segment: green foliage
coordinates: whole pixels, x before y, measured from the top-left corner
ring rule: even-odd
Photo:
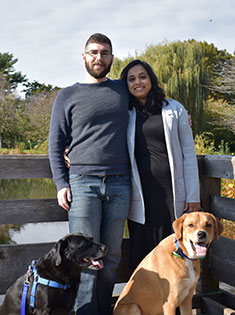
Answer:
[[[201,155],[205,155],[210,154],[208,155],[214,154],[227,155],[231,154],[230,149],[228,143],[223,140],[222,140],[216,148],[215,143],[214,134],[210,132],[203,132],[202,134],[196,135],[195,139],[194,139],[196,154]]]
[[[29,120],[29,128],[26,133],[27,140],[30,140],[34,147],[40,144],[41,144],[47,140],[49,132],[50,120],[53,103],[57,93],[56,91],[45,91],[38,93],[34,94],[26,99],[26,108],[25,113]]]
[[[18,141],[24,141],[24,131],[27,125],[26,122],[26,118],[24,115],[24,110],[25,106],[24,101],[14,95],[11,91],[10,83],[9,83],[4,75],[0,73],[0,147],[3,145],[8,145],[10,146],[14,144]]]
[[[109,75],[111,79],[119,79],[120,77],[121,72],[125,66],[135,58],[130,55],[127,56],[129,57],[127,57],[122,60],[118,58],[114,58],[114,61],[110,72]]]
[[[10,146],[18,141],[24,141],[24,131],[27,125],[26,120],[27,120],[24,114],[24,102],[18,98],[11,94],[5,96],[0,99],[0,146],[9,144]]]
[[[27,82],[24,84],[25,88],[23,91],[24,93],[25,91],[25,97],[27,98],[36,94],[44,92],[51,92],[58,91],[59,89],[58,87],[50,85],[50,84],[47,85],[43,83],[39,83],[39,82],[34,80],[33,82]]]
[[[235,152],[235,136],[234,138],[235,130],[235,123],[234,125],[235,117],[235,105],[230,105],[226,102],[222,100],[215,100],[211,97],[206,104],[204,108],[203,130],[212,132],[215,137],[215,146],[217,147],[221,140],[228,142],[230,147],[231,151]]]
[[[10,179],[0,180],[0,200],[34,199],[47,198],[56,198],[56,187],[52,179],[42,179],[39,178],[35,179]]]
[[[13,54],[11,54],[7,52],[8,53],[0,53],[0,73],[4,75],[6,79],[9,83],[11,87],[11,90],[15,90],[17,88],[18,84],[23,83],[27,81],[26,76],[21,74],[21,72],[16,72],[15,68],[14,70],[14,65],[17,63],[18,59],[16,58],[14,58]]]
[[[20,231],[20,226],[18,225],[9,224],[7,225],[0,225],[0,244],[15,244],[15,242],[11,239],[14,231]]]
[[[25,143],[24,142],[20,142],[20,143],[16,145],[17,151],[18,149],[19,154],[23,154],[25,149]]]
[[[48,140],[47,138],[44,142],[37,144],[34,148],[34,149],[39,151],[40,152],[42,153],[40,154],[48,154]]]
[[[57,89],[53,87],[52,91],[43,90],[43,92],[34,93],[26,98],[26,100],[20,99],[13,94],[8,87],[9,83],[3,75],[0,75],[0,147],[6,147],[10,148],[14,147],[18,153],[22,153],[26,149],[31,149],[35,146],[45,141],[48,137],[51,111],[54,100],[57,93]]]

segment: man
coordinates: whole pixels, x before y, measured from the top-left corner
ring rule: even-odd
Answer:
[[[68,213],[70,232],[79,232],[92,237],[97,241],[101,242],[108,246],[108,252],[104,260],[104,267],[101,271],[95,272],[84,269],[81,275],[81,281],[74,307],[75,314],[100,315],[111,314],[111,298],[121,254],[121,245],[125,221],[127,217],[129,208],[131,187],[129,171],[129,161],[127,145],[128,104],[129,96],[128,91],[124,82],[120,80],[111,80],[106,77],[110,70],[113,61],[112,46],[111,41],[104,35],[96,33],[89,38],[85,46],[85,50],[82,56],[87,72],[85,80],[63,89],[57,95],[53,108],[51,120],[49,140],[49,154],[53,178],[57,186],[58,194],[58,202]],[[64,162],[63,155],[65,147],[69,145],[68,154],[71,164],[68,172]]]

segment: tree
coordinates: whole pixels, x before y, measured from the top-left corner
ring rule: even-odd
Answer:
[[[22,91],[25,92],[25,96],[26,98],[30,97],[39,93],[46,92],[50,92],[59,91],[57,90],[61,89],[56,86],[53,87],[53,86],[49,84],[47,85],[43,83],[39,83],[39,82],[35,80],[32,82],[28,82],[24,83],[24,85],[26,88]]]
[[[50,119],[53,103],[56,97],[57,91],[43,91],[45,92],[40,92],[32,95],[26,98],[26,108],[25,113],[29,121],[30,127],[27,131],[26,134],[28,140],[32,141],[34,145],[39,144],[47,140],[49,132]]]
[[[21,99],[15,96],[11,89],[11,83],[7,80],[6,76],[0,72],[0,149],[4,145],[15,144],[15,143],[24,139],[24,130],[27,126],[27,119],[24,114],[24,101]]]
[[[224,62],[219,64],[218,68],[214,69],[212,73],[213,73],[214,76],[212,81],[206,86],[212,91],[219,92],[230,105],[235,105],[235,57],[231,58],[233,59],[229,59]]]
[[[2,140],[5,132],[7,128],[7,111],[6,100],[8,96],[10,93],[10,84],[6,79],[6,77],[2,74],[0,72],[0,149],[2,146]]]
[[[18,60],[17,58],[14,58],[13,54],[11,54],[7,52],[8,53],[0,53],[0,72],[5,78],[8,83],[9,81],[11,91],[13,91],[17,88],[18,84],[23,83],[27,81],[26,76],[21,74],[21,72],[17,72],[14,67]]]
[[[224,139],[228,135],[228,131],[232,134],[231,136],[234,140],[235,129],[235,123],[234,125],[235,117],[235,61],[235,57],[230,58],[222,63],[219,63],[217,68],[212,70],[213,78],[210,83],[206,86],[212,93],[216,94],[215,101],[210,100],[206,109],[210,112],[210,116],[214,119],[209,123],[214,125],[214,129],[221,133],[226,133],[226,136],[224,134]],[[234,143],[234,141],[230,140],[230,143]]]
[[[0,72],[0,101],[1,103],[3,99],[6,95],[10,94],[10,84],[7,80],[5,76]]]
[[[35,81],[29,83],[25,76],[18,72],[15,71],[14,66],[18,60],[8,53],[0,53],[0,147],[5,146],[14,146],[20,142],[35,144],[41,143],[48,138],[49,128],[49,124],[52,106],[55,96],[59,89],[60,88]],[[14,91],[19,83],[21,83],[25,86],[26,98],[25,100],[16,97]]]
[[[23,140],[23,138],[24,134],[19,130],[22,130],[22,126],[26,127],[25,126],[24,118],[25,120],[25,118],[23,114],[24,112],[24,106],[23,101],[16,97],[12,94],[9,94],[2,98],[0,104],[0,149],[3,145],[3,143],[15,142]]]
[[[235,129],[235,106],[227,104],[225,101],[219,100],[221,101],[213,102],[213,105],[208,104],[208,110],[212,112],[210,116],[214,118],[211,122],[211,123],[214,127],[213,126],[214,130],[219,130],[224,133],[228,133],[228,131],[229,131],[233,133],[233,139],[234,141]],[[226,136],[222,137],[225,138],[225,137]]]

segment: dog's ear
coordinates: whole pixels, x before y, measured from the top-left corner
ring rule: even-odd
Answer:
[[[54,257],[55,261],[55,265],[58,266],[60,265],[62,260],[61,253],[61,249],[62,245],[64,242],[63,238],[62,240],[61,238],[56,244],[54,248],[55,250]]]
[[[173,229],[175,233],[176,239],[178,239],[178,240],[182,238],[183,223],[185,218],[186,213],[185,215],[184,213],[184,215],[180,217],[173,222]]]
[[[215,232],[216,239],[218,240],[223,231],[224,230],[223,225],[219,219],[217,218],[212,214],[210,214],[214,222]]]

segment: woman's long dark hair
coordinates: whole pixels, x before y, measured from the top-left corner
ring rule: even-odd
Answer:
[[[136,107],[137,111],[142,113],[144,115],[148,116],[152,114],[156,113],[160,111],[163,105],[168,103],[166,99],[165,98],[165,94],[163,90],[159,85],[159,83],[157,77],[149,64],[143,61],[137,59],[132,61],[123,69],[123,70],[121,74],[121,79],[122,79],[127,82],[127,78],[129,70],[135,66],[138,65],[142,65],[147,72],[149,76],[151,81],[152,87],[148,95],[147,101],[145,105],[141,104],[133,95],[131,95],[130,102],[130,108]]]

